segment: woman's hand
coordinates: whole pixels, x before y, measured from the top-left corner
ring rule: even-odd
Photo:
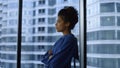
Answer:
[[[54,54],[52,52],[52,50],[51,48],[48,52],[49,56],[50,55]]]
[[[50,59],[54,56],[52,55],[50,55],[49,58]]]
[[[49,56],[50,54],[49,59],[51,59],[53,55],[52,49],[51,49],[49,50],[48,51]]]

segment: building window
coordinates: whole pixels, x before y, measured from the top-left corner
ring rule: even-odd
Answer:
[[[32,42],[36,42],[36,37],[34,35],[32,38]]]
[[[100,25],[103,26],[114,26],[115,24],[115,16],[103,16],[105,17],[100,17]]]
[[[38,21],[40,23],[44,23],[45,22],[45,18],[39,18]]]
[[[56,9],[54,8],[52,9],[48,9],[48,15],[52,15],[56,14]]]
[[[45,27],[38,27],[38,32],[45,32]]]
[[[40,14],[45,14],[45,9],[39,9],[38,12]]]
[[[37,55],[37,61],[42,59],[43,57],[43,55]]]
[[[55,27],[48,27],[48,33],[55,33],[56,31]]]
[[[34,51],[34,46],[22,46],[22,51]]]
[[[56,18],[55,17],[52,17],[48,18],[48,23],[50,24],[54,24],[56,22]]]
[[[115,30],[101,30],[103,31],[99,31],[98,35],[99,33],[98,38],[98,39],[103,40],[114,40],[115,38]]]
[[[88,9],[87,12],[88,15],[92,14],[91,13],[91,9]]]
[[[101,3],[100,6],[100,10],[101,14],[103,12],[115,12],[115,3]]]
[[[36,15],[36,11],[34,9],[33,14],[34,17]]]
[[[39,5],[45,5],[45,0],[39,0]]]
[[[64,0],[65,3],[67,0]]]
[[[36,23],[36,19],[33,19],[32,21],[32,25],[35,25]]]
[[[32,28],[32,32],[33,34],[37,31],[35,31],[35,27]]]
[[[118,30],[117,33],[117,39],[120,40],[120,30]]]
[[[37,51],[46,51],[45,48],[47,46],[42,45],[38,45],[35,49]]]
[[[56,4],[56,0],[48,0],[49,7],[50,6],[52,6]]]
[[[18,7],[18,3],[16,2],[12,2],[14,3],[8,3],[8,8],[11,9],[17,9]]]
[[[120,16],[118,16],[117,19],[117,26],[120,26]]]
[[[44,68],[45,67],[44,64],[37,64],[37,68]]]
[[[12,19],[10,20],[9,21],[9,25],[17,25],[17,23],[18,23],[16,19]]]
[[[2,42],[17,42],[17,38],[15,37],[3,37],[2,40]]]
[[[100,31],[88,32],[87,35],[87,39],[88,41],[95,40],[114,40],[115,38],[115,30],[102,30]]]
[[[26,64],[21,64],[21,68],[34,68],[34,64],[30,63],[24,63]]]
[[[117,7],[117,12],[120,12],[120,3],[116,3]]]
[[[119,61],[114,58],[106,58],[108,59],[104,58],[91,58],[89,57],[87,61],[88,66],[91,66],[103,68],[117,68],[119,66],[115,64],[119,63],[117,62]]]
[[[37,42],[45,42],[45,37],[43,36],[38,36],[37,39],[38,37]]]
[[[117,48],[120,48],[120,46],[116,44],[94,44],[92,45],[88,45],[87,48],[87,53],[93,53],[91,54],[95,53],[96,55],[96,53],[103,54],[119,54],[120,50],[117,50]]]
[[[36,2],[33,2],[33,7],[36,7]]]

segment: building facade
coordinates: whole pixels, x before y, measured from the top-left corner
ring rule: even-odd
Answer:
[[[120,24],[120,0],[87,0],[87,68],[120,68],[120,44],[119,39],[120,41],[120,26],[119,28]]]

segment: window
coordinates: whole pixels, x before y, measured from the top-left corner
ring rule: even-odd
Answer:
[[[54,17],[50,17],[52,18],[48,18],[48,24],[52,24],[56,23],[56,18]]]
[[[117,26],[120,26],[120,16],[118,16],[117,19]]]
[[[39,0],[39,5],[44,5],[45,4],[45,0]]]
[[[36,21],[36,19],[33,19],[32,21],[32,25],[35,25]]]
[[[8,7],[9,9],[13,9],[18,8],[18,3],[16,2],[12,3],[8,3]]]
[[[34,49],[37,51],[46,51],[45,48],[45,46],[43,45],[39,45]]]
[[[21,67],[22,68],[34,68],[34,64],[30,63],[25,63],[23,64],[22,62]]]
[[[106,12],[115,12],[115,3],[101,3],[100,6],[100,11],[101,13]]]
[[[49,12],[47,13],[50,15],[54,15],[56,13],[56,9],[54,8],[52,9],[48,9]]]
[[[32,29],[32,30],[33,35],[36,31],[34,26]]]
[[[105,17],[100,17],[100,22],[101,26],[114,26],[115,24],[115,16],[103,16]]]
[[[34,51],[35,46],[34,48],[34,46],[30,46],[26,45],[22,47],[22,51],[27,51],[25,52],[29,51],[27,52],[31,51]]]
[[[103,30],[105,31],[100,31],[99,34],[98,39],[103,40],[114,40],[115,38],[115,31],[113,30]]]
[[[3,30],[2,28],[2,34],[16,34],[17,32],[17,30],[13,28],[9,28],[9,29],[4,28]]]
[[[36,5],[36,2],[33,2],[33,7],[37,6]]]
[[[87,39],[88,41],[93,40],[114,40],[115,38],[115,31],[113,30],[100,30],[102,31],[89,32],[87,34]]]
[[[42,64],[38,64],[37,67],[39,68],[43,68],[46,67]]]
[[[45,27],[38,27],[38,32],[45,32]]]
[[[37,58],[37,62],[39,60],[40,61],[43,56],[44,55],[38,55]]]
[[[116,3],[117,7],[117,12],[120,12],[120,3]]]
[[[117,30],[117,39],[120,40],[120,30]]]
[[[38,21],[40,23],[44,23],[45,22],[45,18],[39,18]]]
[[[35,36],[33,36],[32,39],[33,40],[29,42],[36,42],[36,40],[37,40]]]
[[[94,44],[96,45],[92,44],[94,45],[88,45],[87,47],[87,51],[88,53],[97,54],[119,54],[120,50],[117,50],[117,48],[120,48],[119,44]]]
[[[18,15],[17,11],[10,11],[9,13],[9,17],[14,17]]]
[[[12,19],[10,20],[9,21],[9,25],[17,25],[17,23],[18,23],[16,19]]]
[[[48,27],[48,33],[55,33],[56,31],[55,27]]]
[[[56,4],[56,0],[49,0],[48,4],[49,2],[49,6],[54,6]]]
[[[41,0],[23,0],[22,10],[23,9],[21,16],[22,14],[22,26],[21,31],[22,29],[22,35],[21,37],[17,37],[17,35],[19,35],[18,31],[19,15],[20,11],[18,11],[18,8],[21,0],[0,0],[0,68],[17,68],[17,63],[16,61],[18,53],[16,53],[18,49],[17,49],[18,47],[16,43],[20,42],[18,39],[21,38],[21,45],[22,45],[21,50],[21,68],[45,68],[45,64],[44,66],[43,63],[40,62],[43,56],[43,54],[53,47],[54,43],[63,35],[58,32],[56,32],[55,25],[58,11],[64,7],[65,6],[70,6],[70,5],[76,8],[78,8],[77,9],[79,13],[79,0]],[[76,32],[73,30],[74,35],[78,38],[79,34],[77,29]],[[79,68],[79,64],[77,61],[77,67],[75,68]],[[79,25],[75,27],[79,28]],[[73,62],[72,65],[73,67]]]
[[[104,58],[88,58],[89,61],[87,62],[89,66],[99,67],[104,68],[110,68],[117,67],[116,64],[117,64],[117,60],[112,58],[106,58],[108,59]],[[96,61],[96,62],[95,63],[95,61]]]
[[[45,9],[39,9],[38,13],[41,14],[45,14]]]
[[[21,60],[35,60],[34,56],[35,57],[36,56],[29,54],[22,54],[23,58],[22,56]]]
[[[115,58],[120,56],[117,55],[119,55],[120,49],[120,43],[118,43],[120,39],[120,32],[119,28],[120,24],[119,17],[119,1],[115,2],[111,0],[99,0],[101,1],[93,0],[87,0],[87,10],[90,10],[88,9],[93,8],[92,12],[96,11],[100,11],[100,14],[99,12],[97,13],[90,13],[90,15],[87,15],[87,22],[89,22],[89,21],[95,24],[88,24],[87,29],[87,44],[86,42],[87,46],[87,68],[91,67],[94,68],[94,67],[97,68],[118,68],[120,67],[119,62],[119,58]],[[93,22],[98,22],[96,23]],[[100,25],[99,23],[100,21]],[[96,6],[97,5],[99,6]],[[94,7],[95,6],[97,7]],[[95,9],[97,10],[94,10]],[[91,28],[92,27],[94,28]]]
[[[34,9],[33,14],[34,17],[36,15],[36,11]]]

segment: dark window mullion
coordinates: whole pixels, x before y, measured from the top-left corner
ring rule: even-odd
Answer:
[[[17,68],[21,68],[21,40],[22,36],[21,38],[22,34],[22,8],[23,0],[19,0],[19,5],[18,14],[19,12],[18,17],[18,36],[17,41],[18,39],[17,44]]]

